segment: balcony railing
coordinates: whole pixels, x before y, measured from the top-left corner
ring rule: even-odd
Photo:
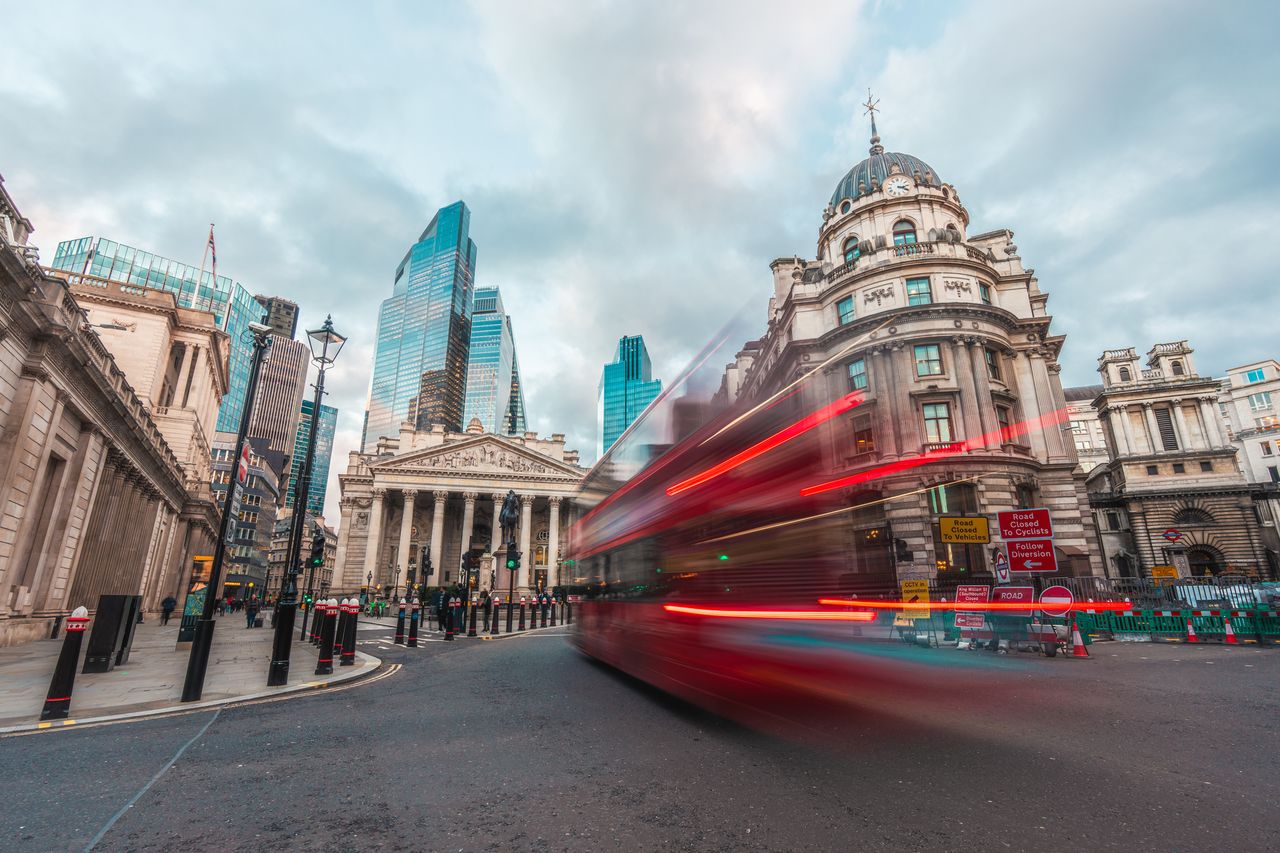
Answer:
[[[888,259],[909,259],[932,256],[963,258],[979,262],[990,267],[994,263],[988,253],[978,248],[964,244],[955,244],[945,241],[923,241],[914,243],[884,246],[880,247],[835,267],[825,275],[824,280],[829,283],[836,282],[876,259],[877,255],[884,252]]]

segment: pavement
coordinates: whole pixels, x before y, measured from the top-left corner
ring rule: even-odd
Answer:
[[[308,643],[294,642],[288,683],[280,688],[265,687],[274,633],[269,627],[247,629],[242,614],[227,614],[218,618],[201,701],[187,704],[180,701],[190,653],[189,648],[177,649],[178,618],[161,627],[156,617],[137,627],[128,663],[105,673],[76,673],[69,720],[40,723],[39,719],[63,640],[43,640],[0,650],[0,734],[29,729],[85,724],[110,719],[114,720],[208,707],[254,698],[272,697],[329,686],[370,675],[381,663],[375,656],[358,651],[355,666],[335,666],[333,676],[314,676],[317,650]]]
[[[1015,656],[1024,687],[997,709],[973,714],[960,699],[906,707],[852,701],[844,717],[815,728],[798,702],[791,735],[778,736],[743,727],[663,694],[579,655],[562,628],[514,635],[502,642],[425,642],[417,648],[388,647],[388,625],[361,625],[361,648],[376,648],[387,665],[370,679],[292,699],[110,726],[53,730],[0,739],[0,764],[24,771],[0,775],[0,846],[16,850],[156,851],[174,849],[350,851],[545,851],[1154,850],[1280,850],[1274,795],[1279,649],[1095,643],[1092,660]],[[938,657],[986,654],[937,648]]]

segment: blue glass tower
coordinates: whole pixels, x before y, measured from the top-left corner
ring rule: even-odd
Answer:
[[[401,422],[409,421],[421,430],[438,423],[453,431],[461,431],[471,328],[472,293],[477,250],[469,236],[470,210],[460,201],[439,210],[396,269],[393,294],[380,305],[374,364],[362,440],[363,452],[372,452],[379,438],[398,436]]]
[[[201,271],[191,266],[102,238],[86,237],[58,243],[52,268],[173,293],[181,307],[212,312],[218,326],[230,336],[229,388],[220,405],[216,428],[220,432],[236,432],[239,425],[249,378],[252,347],[248,324],[262,319],[264,310],[252,294],[237,282],[223,276],[215,278],[207,269],[201,279]]]
[[[338,414],[337,408],[322,404],[320,418],[317,426],[316,445],[311,478],[307,495],[305,513],[310,516],[322,516]],[[313,411],[313,400],[303,400],[301,407],[285,502],[286,507],[292,508],[295,485],[307,452],[310,425]]]
[[[642,336],[621,337],[612,362],[605,365],[598,391],[598,454],[601,458],[644,410],[661,392],[661,380],[652,379],[650,358]]]
[[[474,295],[464,417],[464,425],[469,425],[473,418],[479,420],[487,433],[521,435],[526,429],[525,409],[511,320],[504,312],[499,288],[475,288]]]

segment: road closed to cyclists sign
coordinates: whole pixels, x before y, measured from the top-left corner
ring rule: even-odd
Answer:
[[[1024,539],[1050,539],[1053,535],[1050,514],[1048,508],[1034,508],[998,512],[998,522],[1002,538],[1006,541]]]

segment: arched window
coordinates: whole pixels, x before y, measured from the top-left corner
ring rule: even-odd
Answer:
[[[857,259],[860,255],[857,235],[852,235],[844,241],[843,248],[843,255],[846,263],[850,263]]]
[[[1118,370],[1119,380],[1125,382],[1131,381],[1131,373],[1128,367],[1122,366]]]
[[[916,232],[914,224],[907,220],[900,220],[893,226],[893,241],[895,246],[916,244]]]
[[[1179,360],[1174,360],[1171,364],[1172,374],[1176,376],[1184,376],[1184,368],[1182,362]]]
[[[1189,507],[1178,511],[1173,518],[1173,524],[1179,526],[1210,525],[1214,523],[1214,517],[1207,511],[1199,508]]]

